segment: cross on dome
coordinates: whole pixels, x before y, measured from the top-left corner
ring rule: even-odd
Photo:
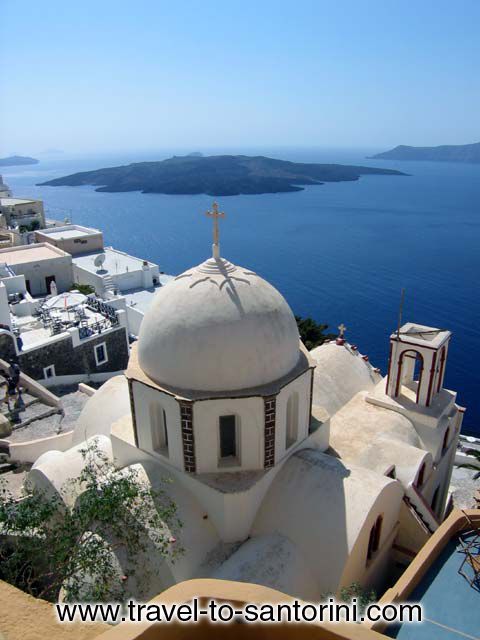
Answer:
[[[345,323],[341,323],[338,327],[338,329],[340,332],[339,337],[342,338],[344,337],[344,334],[347,329],[347,327],[343,324]]]
[[[213,218],[213,243],[212,248],[213,258],[218,259],[220,256],[219,233],[218,220],[220,218],[224,218],[226,213],[218,211],[218,204],[214,201],[212,206],[212,210],[206,212],[206,216]]]

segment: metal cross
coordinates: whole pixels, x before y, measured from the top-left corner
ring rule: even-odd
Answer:
[[[342,338],[344,337],[344,334],[347,329],[347,328],[342,322],[338,327],[338,328],[340,332],[339,337]]]
[[[214,225],[213,226],[213,241],[214,245],[219,245],[219,235],[218,218],[225,218],[225,212],[218,212],[218,206],[217,202],[213,202],[212,211],[206,211],[206,215],[213,218]]]

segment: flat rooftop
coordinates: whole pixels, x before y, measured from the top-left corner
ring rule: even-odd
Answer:
[[[102,276],[120,274],[128,272],[141,270],[143,265],[144,260],[137,258],[111,247],[105,247],[103,251],[97,251],[72,257],[73,264],[90,272]],[[100,254],[105,254],[105,260],[101,268],[95,266],[95,260]],[[149,266],[157,266],[152,263],[147,261]]]
[[[391,338],[397,338],[399,334],[400,342],[407,342],[421,345],[426,343],[433,348],[437,348],[442,345],[451,334],[448,330],[436,328],[409,322],[403,325],[399,330],[398,335],[397,332],[391,334]]]
[[[68,336],[68,329],[72,327],[75,319],[75,309],[70,310],[55,310],[51,315],[63,321],[64,326],[64,330],[54,335],[49,327],[45,326],[41,320],[37,317],[30,316],[14,317],[14,328],[20,332],[23,343],[23,352],[31,348],[37,348],[42,345],[57,339]],[[84,318],[90,326],[104,321],[105,317],[102,313],[90,309],[86,304],[82,304],[81,308],[84,314]]]
[[[458,571],[465,557],[458,536],[454,536],[448,543],[421,581],[407,599],[411,602],[420,602],[423,606],[423,623],[405,624],[388,628],[385,632],[388,636],[404,640],[458,640],[462,638],[479,638],[478,631],[480,623],[480,586],[477,581],[470,584]],[[465,562],[464,570],[469,579],[474,580],[474,570]],[[465,542],[472,541],[477,533],[463,536]],[[480,558],[479,547],[473,547],[472,556]]]
[[[125,296],[127,306],[137,309],[145,314],[151,304],[156,293],[162,286],[158,286],[150,289],[138,289],[132,290],[125,294]],[[176,277],[164,274],[160,274],[159,280],[161,285],[165,285]]]
[[[7,197],[5,198],[0,198],[0,206],[12,206],[24,204],[29,204],[37,202],[36,200],[28,199],[23,199],[17,198]]]
[[[99,230],[78,225],[66,225],[62,227],[56,227],[48,229],[44,229],[37,231],[38,235],[45,235],[55,240],[68,239],[101,234]]]
[[[5,263],[9,265],[17,265],[46,260],[56,259],[60,257],[67,257],[69,254],[47,243],[42,243],[36,244],[16,247],[0,250],[0,263]]]

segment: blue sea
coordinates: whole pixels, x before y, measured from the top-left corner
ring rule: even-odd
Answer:
[[[366,160],[376,149],[277,148],[273,149],[246,148],[242,149],[203,149],[205,153],[232,153],[261,154],[292,161],[335,162],[399,169],[410,176],[366,176],[355,182],[328,183],[293,193],[221,198],[220,205],[228,217],[220,222],[222,255],[261,274],[283,293],[295,313],[328,323],[333,330],[342,322],[348,325],[347,338],[385,372],[387,364],[389,334],[396,328],[401,288],[406,289],[403,320],[450,329],[453,333],[446,372],[446,385],[458,392],[458,402],[467,407],[463,431],[480,437],[480,165]],[[36,183],[78,171],[145,160],[164,159],[176,151],[164,149],[155,153],[127,153],[84,157],[67,155],[43,156],[39,165],[3,168],[4,178],[18,196],[43,198],[48,217],[73,218],[73,222],[102,228],[106,243],[159,264],[162,271],[175,274],[206,259],[211,249],[211,223],[203,214],[211,206],[211,196],[174,196],[134,193],[96,193],[92,187],[37,187]]]

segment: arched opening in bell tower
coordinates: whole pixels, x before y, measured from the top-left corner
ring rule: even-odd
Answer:
[[[408,397],[413,391],[415,394],[415,401],[418,405],[422,381],[424,365],[424,359],[420,352],[413,349],[402,351],[398,363],[398,369],[395,396],[402,395],[402,388]]]
[[[437,390],[436,388],[437,393],[441,391],[443,380],[445,367],[446,353],[446,348],[447,347],[443,346],[440,353],[440,367],[438,375],[437,386]]]

